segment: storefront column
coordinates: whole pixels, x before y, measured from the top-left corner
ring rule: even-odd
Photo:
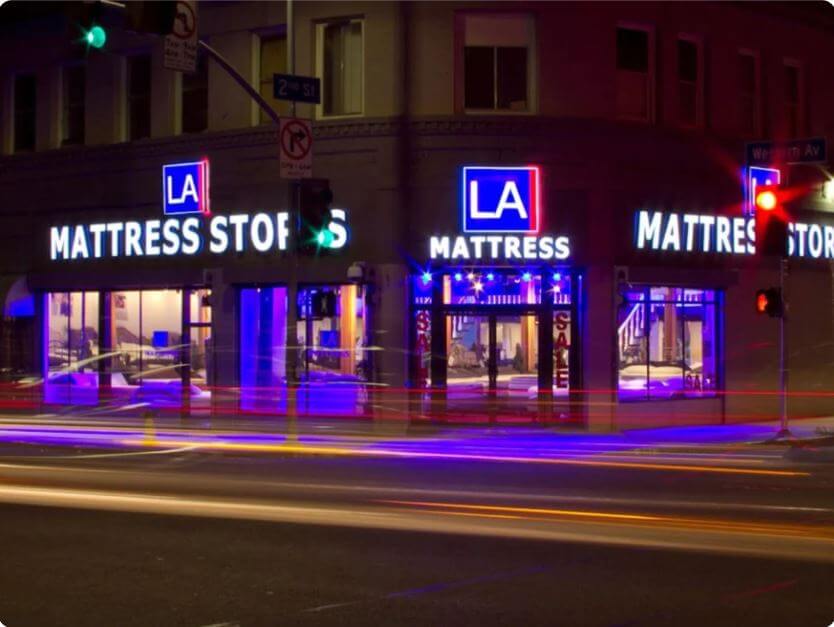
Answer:
[[[373,307],[371,344],[374,348],[373,382],[383,384],[379,391],[373,391],[375,386],[370,386],[370,393],[376,396],[372,401],[374,419],[380,429],[405,430],[409,421],[407,396],[408,350],[408,316],[403,313],[408,311],[407,290],[408,275],[405,267],[393,264],[376,265],[372,279],[373,285],[373,296],[368,304]]]
[[[231,416],[237,410],[238,402],[237,396],[230,393],[239,383],[238,371],[239,359],[237,307],[238,307],[238,292],[236,288],[225,283],[221,270],[214,269],[210,271],[211,279],[207,287],[211,287],[212,321],[212,331],[210,353],[206,358],[210,360],[212,374],[210,379],[212,415]]]
[[[617,398],[616,393],[615,362],[616,338],[615,284],[612,267],[591,266],[587,271],[585,308],[578,313],[586,318],[581,328],[595,330],[583,334],[584,393],[581,400],[586,408],[587,424],[588,429],[594,431],[612,431],[616,426],[614,409]]]

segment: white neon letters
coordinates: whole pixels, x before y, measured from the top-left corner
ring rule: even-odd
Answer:
[[[174,197],[173,192],[174,185],[172,176],[167,176],[167,202],[171,205],[178,205],[183,204],[189,197],[195,203],[199,202],[197,187],[193,175],[187,174],[184,179],[182,191],[178,197]]]
[[[152,256],[195,255],[202,251],[207,238],[209,252],[220,255],[231,248],[236,252],[243,252],[249,249],[263,253],[273,250],[287,250],[289,237],[289,215],[285,212],[271,214],[262,212],[254,214],[217,215],[206,221],[199,217],[157,219],[69,226],[54,226],[50,228],[50,259],[55,260],[68,260]],[[335,216],[330,228],[339,244],[332,248],[341,248],[347,241],[347,231],[343,223],[346,215],[342,209],[339,217]],[[203,232],[207,225],[208,234]]]
[[[659,251],[751,255],[755,254],[755,218],[751,217],[668,213],[664,212],[641,210],[635,216],[635,245],[637,249]],[[834,259],[834,225],[824,224],[810,224],[797,222],[788,225],[788,254],[795,257],[819,259]]]
[[[471,217],[477,219],[500,219],[506,210],[512,210],[517,212],[522,219],[528,219],[529,215],[527,210],[521,198],[522,197],[514,180],[509,180],[505,183],[498,203],[496,207],[495,211],[480,211],[478,188],[478,180],[471,180],[469,187],[469,192],[471,212]]]
[[[460,235],[456,236],[431,236],[429,244],[430,259],[459,260],[479,260],[483,259],[502,260],[564,260],[570,256],[570,244],[567,236],[513,236],[493,235],[469,236]]]

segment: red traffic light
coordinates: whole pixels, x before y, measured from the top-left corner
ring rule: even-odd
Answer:
[[[762,314],[766,313],[767,309],[768,301],[767,295],[764,290],[758,290],[756,298],[756,309],[757,313]]]
[[[761,186],[757,187],[754,201],[756,210],[769,211],[774,211],[779,206],[779,199],[776,186]]]
[[[781,317],[783,309],[781,291],[779,288],[769,288],[767,289],[761,289],[756,292],[755,306],[757,314],[766,314],[771,317]]]

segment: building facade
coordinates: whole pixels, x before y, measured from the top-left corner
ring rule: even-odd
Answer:
[[[490,3],[305,2],[294,5],[296,73],[322,79],[321,105],[297,104],[297,116],[314,120],[314,177],[328,179],[346,236],[344,247],[300,255],[288,181],[278,176],[279,129],[217,63],[201,54],[195,74],[164,69],[162,39],[126,31],[118,13],[101,14],[110,36],[104,50],[86,50],[77,43],[78,15],[45,12],[8,21],[1,45],[0,267],[4,292],[4,369],[43,377],[44,403],[94,404],[112,396],[132,402],[281,415],[291,401],[299,412],[386,419],[569,423],[596,429],[727,422],[775,417],[779,409],[777,320],[755,313],[756,290],[779,284],[778,263],[755,255],[748,204],[752,181],[780,183],[796,220],[787,280],[791,416],[830,413],[828,392],[834,371],[834,242],[824,140],[834,129],[834,93],[826,80],[834,33],[831,15],[813,5]],[[282,3],[198,3],[199,35],[233,65],[284,117],[289,103],[273,99],[272,74],[287,72],[286,6]],[[199,189],[169,188],[163,166],[194,164]],[[806,139],[800,157],[789,151],[750,155],[749,143]],[[199,202],[195,214],[167,215],[163,206],[192,192]],[[286,382],[295,361],[300,393],[288,398]]]

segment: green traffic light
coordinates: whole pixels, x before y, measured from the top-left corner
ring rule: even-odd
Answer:
[[[323,229],[316,234],[315,240],[317,244],[321,247],[329,248],[331,246],[333,239],[333,234],[327,229]]]
[[[88,46],[98,49],[100,49],[105,45],[107,37],[106,36],[106,31],[101,27],[96,25],[85,32],[84,38]]]

